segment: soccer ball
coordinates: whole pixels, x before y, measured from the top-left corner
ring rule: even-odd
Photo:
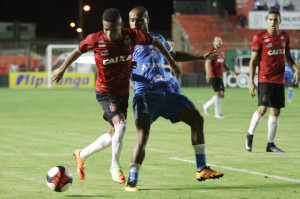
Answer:
[[[48,171],[47,176],[46,182],[49,188],[54,191],[58,192],[62,192],[65,191],[71,187],[72,183],[72,175],[69,169],[63,166],[55,166]]]

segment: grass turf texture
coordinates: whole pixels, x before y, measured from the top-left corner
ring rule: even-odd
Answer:
[[[75,148],[83,148],[95,140],[102,134],[107,132],[108,125],[102,118],[103,111],[95,99],[95,93],[93,89],[37,90],[22,90],[0,89],[0,163],[1,167],[0,178],[0,198],[120,198],[244,198],[300,198],[300,183],[292,182],[213,167],[211,168],[225,173],[224,177],[218,180],[208,180],[204,182],[198,182],[195,178],[195,164],[168,159],[172,157],[178,157],[189,160],[194,160],[194,154],[190,139],[190,130],[188,126],[182,123],[173,124],[162,118],[158,119],[151,127],[151,132],[146,152],[146,157],[139,178],[138,187],[140,191],[136,193],[128,193],[123,190],[124,185],[120,185],[112,181],[109,171],[111,159],[111,147],[95,154],[88,159],[86,164],[87,180],[79,180],[76,171],[76,163],[72,154]],[[207,149],[207,161],[211,164],[249,170],[289,178],[300,179],[300,151],[299,144],[300,138],[299,129],[300,91],[295,89],[292,103],[286,105],[281,114],[279,131],[276,142],[277,146],[287,152],[283,154],[266,153],[268,112],[255,133],[252,153],[247,152],[244,147],[244,140],[252,115],[256,108],[257,98],[252,99],[248,93],[248,89],[233,89],[226,89],[226,96],[222,104],[222,113],[228,117],[222,120],[213,119],[214,107],[210,108],[211,117],[205,117],[205,130]],[[65,192],[61,193],[50,191],[45,182],[48,169],[58,165],[63,165],[70,169],[73,175],[73,186]],[[121,158],[124,173],[127,179],[132,150],[135,139],[135,129],[131,104],[132,97],[131,93],[128,117],[129,128],[126,136]],[[213,94],[212,88],[183,88],[183,94],[189,97],[203,114],[200,102],[209,100]]]

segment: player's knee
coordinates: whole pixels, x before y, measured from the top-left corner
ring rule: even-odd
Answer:
[[[203,126],[204,122],[204,117],[198,112],[200,111],[194,110],[192,114],[193,114],[192,121],[192,126],[194,126],[198,125]]]

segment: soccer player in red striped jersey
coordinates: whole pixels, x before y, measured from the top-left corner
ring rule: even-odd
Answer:
[[[226,118],[225,117],[225,116],[221,114],[221,102],[225,95],[225,90],[222,78],[223,66],[233,77],[235,74],[228,66],[225,62],[225,54],[223,50],[221,50],[221,49],[223,42],[221,37],[217,36],[215,36],[213,42],[213,46],[215,46],[208,51],[211,52],[216,52],[218,53],[218,57],[216,59],[212,60],[206,60],[205,63],[206,77],[206,81],[211,84],[215,92],[215,95],[208,101],[202,106],[205,115],[209,117],[208,109],[211,105],[215,104],[215,118],[220,119]]]
[[[119,183],[125,183],[125,179],[121,167],[120,160],[120,156],[123,144],[124,137],[127,130],[127,124],[126,120],[128,104],[129,90],[129,82],[130,76],[132,55],[134,50],[135,45],[153,45],[163,54],[170,64],[174,72],[179,76],[181,75],[181,70],[177,65],[172,57],[167,50],[159,40],[144,31],[135,30],[126,28],[122,28],[122,19],[118,10],[111,8],[104,11],[102,16],[103,30],[89,35],[80,43],[79,47],[74,50],[60,67],[54,71],[52,81],[58,82],[62,78],[65,71],[69,65],[84,53],[90,50],[94,50],[94,56],[98,71],[95,89],[96,89],[96,98],[104,111],[103,118],[110,123],[110,132],[103,135],[90,145],[83,149],[76,149],[74,153],[77,164],[77,173],[81,179],[85,179],[85,175],[84,160],[92,154],[112,145],[112,162],[110,170],[113,180]]]
[[[280,111],[285,107],[285,76],[284,78],[285,70],[285,58],[295,72],[294,75],[295,82],[298,82],[298,68],[291,55],[290,48],[290,40],[287,33],[279,30],[279,25],[281,22],[281,16],[279,11],[275,10],[271,10],[268,14],[267,19],[268,27],[267,31],[263,31],[255,35],[253,39],[251,57],[249,69],[249,92],[252,98],[255,96],[256,85],[254,83],[254,77],[256,69],[256,65],[259,64],[258,79],[258,108],[253,115],[252,118],[246,139],[245,147],[250,153],[252,150],[253,135],[256,128],[259,124],[267,110],[270,106],[270,112],[268,122],[268,141],[266,151],[269,152],[275,152],[282,153],[284,151],[275,146],[274,142],[278,131]]]

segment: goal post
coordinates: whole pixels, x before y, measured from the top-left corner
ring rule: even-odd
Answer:
[[[53,45],[48,45],[46,49],[46,59],[47,77],[47,88],[49,88],[49,90],[52,86],[51,78],[52,74],[52,65],[53,50],[58,49],[63,50],[65,53],[67,49],[68,52],[75,50],[74,49],[78,47],[78,45],[74,44],[51,44]]]

